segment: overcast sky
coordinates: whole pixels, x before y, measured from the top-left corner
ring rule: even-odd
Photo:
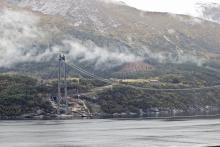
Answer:
[[[220,0],[120,0],[118,1],[122,1],[131,6],[142,10],[160,12],[167,12],[179,14],[185,14],[195,16],[199,16],[199,14],[200,14],[198,9],[196,9],[196,3],[200,3],[198,2],[205,3],[216,3],[220,4]]]

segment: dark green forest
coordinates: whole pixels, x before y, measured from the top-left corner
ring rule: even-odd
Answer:
[[[36,82],[38,81],[34,79],[29,77],[14,75],[0,75],[0,115],[3,116],[15,116],[20,115],[26,113],[33,113],[38,110],[41,109],[45,111],[46,112],[52,111],[50,104],[45,96],[46,95],[42,95],[41,90],[41,85]]]

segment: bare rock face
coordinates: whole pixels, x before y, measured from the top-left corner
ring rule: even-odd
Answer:
[[[215,22],[220,24],[220,4],[214,3],[202,4],[204,3],[198,3],[197,5],[201,8],[202,16],[200,17],[204,17],[203,18],[208,20],[211,21]]]

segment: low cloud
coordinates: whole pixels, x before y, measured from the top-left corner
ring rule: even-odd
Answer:
[[[25,11],[20,12],[11,10],[4,9],[0,11],[0,58],[0,67],[9,67],[17,63],[28,62],[41,62],[48,61],[56,55],[57,55],[60,49],[64,49],[66,51],[67,55],[70,60],[80,59],[79,62],[86,62],[95,61],[96,68],[104,65],[108,67],[119,65],[123,63],[142,60],[141,58],[131,53],[125,53],[117,51],[110,51],[106,48],[102,48],[97,46],[91,41],[87,41],[83,42],[79,40],[70,38],[65,40],[61,41],[62,43],[58,45],[52,42],[50,48],[49,45],[50,39],[47,39],[53,36],[48,37],[49,32],[45,32],[38,27],[40,21],[39,17]]]
[[[154,59],[161,63],[165,63],[169,62],[178,64],[188,62],[195,63],[201,65],[203,61],[193,55],[187,54],[183,54],[176,56],[171,53],[162,52],[158,53],[154,53],[146,48],[139,49],[143,54],[137,54],[130,50],[122,51],[115,49],[111,49],[104,47],[100,47],[90,40],[84,41],[79,40],[70,36],[69,37],[65,36],[65,39],[59,38],[59,43],[52,42],[51,39],[55,34],[48,31],[42,30],[39,24],[41,20],[39,16],[27,11],[19,11],[10,9],[2,8],[0,12],[0,67],[9,67],[14,65],[18,63],[31,62],[42,62],[49,61],[55,56],[56,56],[61,49],[66,53],[69,61],[77,60],[80,62],[89,62],[94,63],[96,68],[109,68],[120,65],[124,63],[131,62],[135,62],[147,59]],[[51,46],[49,48],[49,42],[51,42]],[[53,31],[51,27],[49,30]]]
[[[63,43],[65,45],[65,49],[67,49],[69,58],[79,59],[80,62],[96,61],[95,64],[96,68],[101,67],[104,65],[106,67],[110,67],[119,65],[125,63],[130,62],[134,62],[144,60],[144,58],[128,52],[112,51],[106,48],[102,48],[97,46],[91,41],[87,41],[83,43],[75,40],[64,40]]]
[[[0,66],[2,67],[6,67],[14,64],[20,62],[33,61],[37,59],[38,58],[34,58],[34,57],[39,51],[35,49],[31,49],[33,46],[33,44],[37,44],[43,40],[44,38],[44,34],[36,27],[38,22],[39,22],[39,18],[32,14],[25,11],[20,11],[20,12],[12,10],[7,9],[3,8],[5,9],[0,10],[0,61]]]
[[[152,59],[158,62],[159,63],[166,63],[179,64],[190,63],[194,64],[198,66],[202,66],[205,62],[206,64],[206,59],[201,57],[201,55],[197,55],[196,53],[187,53],[182,50],[183,51],[174,52],[176,51],[172,52],[165,51],[163,52],[157,52],[155,53],[148,49],[149,48],[144,47],[144,51],[145,59]]]

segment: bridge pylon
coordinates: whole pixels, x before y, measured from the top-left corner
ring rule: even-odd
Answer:
[[[65,55],[61,54],[59,54],[59,58],[58,73],[58,104],[57,113],[60,114],[61,101],[64,100],[65,102],[65,110],[67,114],[68,111],[68,101],[67,94],[68,96],[67,82],[67,78],[66,59]],[[64,94],[61,93],[62,89],[64,89]],[[63,73],[65,74],[62,74]]]

